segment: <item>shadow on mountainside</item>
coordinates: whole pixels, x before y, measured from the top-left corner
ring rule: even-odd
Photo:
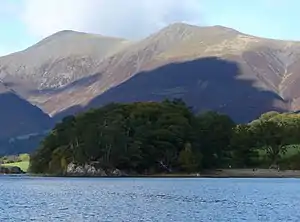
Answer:
[[[111,102],[119,102],[123,103],[139,101],[160,101],[169,98],[182,98],[188,105],[193,107],[196,113],[209,110],[213,110],[230,115],[236,122],[247,122],[253,120],[263,113],[272,110],[281,112],[285,112],[285,102],[278,95],[271,91],[263,91],[253,86],[254,80],[247,80],[238,78],[242,75],[241,68],[237,63],[214,57],[209,57],[190,61],[168,64],[150,71],[141,72],[125,82],[109,90],[95,98],[85,107],[75,106],[55,116],[59,119],[64,116],[104,105]]]
[[[9,138],[22,135],[39,132],[50,128],[54,126],[53,120],[46,114],[42,110],[23,99],[13,93],[7,92],[0,93],[0,140],[4,138]]]

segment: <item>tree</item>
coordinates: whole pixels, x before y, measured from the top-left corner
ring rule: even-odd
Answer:
[[[222,167],[228,164],[230,156],[229,147],[233,131],[233,127],[235,126],[234,122],[226,115],[220,114],[215,112],[209,111],[198,116],[197,119],[198,144],[200,149],[203,156],[203,159],[202,163],[204,168],[213,168]]]
[[[256,160],[258,156],[258,152],[255,148],[256,142],[250,130],[250,126],[247,124],[238,124],[234,129],[234,131],[231,140],[231,144],[230,144],[233,155],[233,164],[238,167],[251,167],[258,163],[257,162]]]
[[[299,139],[299,118],[289,114],[280,114],[268,116],[266,119],[266,114],[261,116],[258,120],[253,121],[250,125],[250,129],[254,136],[255,141],[257,142],[257,146],[261,147],[265,150],[270,161],[270,165],[276,164],[277,166],[281,155],[285,153],[288,145],[296,143]]]
[[[201,155],[194,152],[193,151],[190,143],[187,143],[184,148],[180,153],[179,156],[179,162],[182,168],[187,172],[194,172],[198,170],[201,164]]]
[[[179,153],[186,143],[190,142],[193,147],[195,138],[192,124],[195,118],[190,109],[180,100],[160,102],[140,102],[129,104],[110,104],[99,109],[91,110],[74,117],[72,116],[65,118],[61,123],[57,124],[50,134],[43,142],[40,149],[34,154],[33,159],[32,168],[34,172],[61,172],[65,166],[71,162],[79,164],[83,164],[96,161],[104,168],[116,168],[130,171],[145,172],[177,169],[179,167],[178,160]],[[65,152],[60,152],[62,147]]]
[[[256,149],[261,148],[265,150],[271,163],[279,164],[280,156],[285,153],[288,145],[299,144],[300,134],[300,119],[298,114],[280,114],[276,112],[265,113],[258,119],[248,124],[241,124],[237,125],[226,115],[211,111],[197,115],[181,100],[167,100],[162,102],[139,102],[127,104],[119,104],[115,103],[74,116],[67,117],[57,124],[40,145],[36,152],[31,155],[30,170],[34,173],[47,173],[60,174],[64,172],[70,162],[81,165],[93,163],[107,171],[116,169],[143,174],[147,173],[174,172],[178,171],[191,172],[201,169],[227,167],[231,165],[238,167],[248,167],[257,166],[256,158],[258,154]]]

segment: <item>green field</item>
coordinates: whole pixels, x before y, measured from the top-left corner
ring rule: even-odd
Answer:
[[[15,166],[20,168],[22,171],[27,172],[29,167],[30,155],[25,153],[23,154],[8,156],[0,157],[0,165],[6,167],[11,167]]]
[[[29,167],[29,161],[24,161],[20,162],[10,163],[5,164],[1,164],[1,166],[2,166],[6,167],[4,166],[10,167],[8,166],[12,167],[15,166],[21,168],[22,171],[27,172],[27,171]]]

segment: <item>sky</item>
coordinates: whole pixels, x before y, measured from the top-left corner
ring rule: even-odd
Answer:
[[[221,25],[229,27],[248,34],[269,38],[291,40],[300,40],[300,30],[299,25],[300,15],[299,11],[300,5],[300,0],[0,0],[0,56],[24,49],[34,44],[44,38],[58,31],[65,30],[72,30],[125,38],[132,39],[140,39],[170,24],[177,22],[184,22],[200,26]]]

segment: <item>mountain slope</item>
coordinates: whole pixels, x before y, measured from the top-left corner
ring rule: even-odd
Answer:
[[[41,132],[48,129],[53,126],[53,122],[48,115],[42,112],[38,107],[34,106],[25,100],[16,95],[14,92],[9,90],[4,84],[0,82],[0,102],[1,106],[0,111],[0,140],[4,139],[8,139],[26,134],[37,133]]]
[[[171,61],[167,58],[161,58],[162,53],[179,46],[179,43],[189,42],[193,39],[201,38],[202,37],[209,40],[213,37],[215,37],[217,41],[221,41],[223,37],[231,38],[237,34],[238,32],[221,27],[207,27],[201,28],[183,24],[174,24],[174,25],[167,27],[159,32],[152,35],[147,38],[129,45],[106,59],[100,63],[95,72],[101,75],[98,80],[86,86],[81,87],[77,85],[76,90],[69,88],[53,95],[42,104],[43,109],[52,115],[61,112],[68,107],[76,105],[85,105],[89,102],[89,98],[93,98],[104,92],[112,87],[116,86],[132,77],[134,75],[141,71],[155,68]]]
[[[146,38],[136,42],[129,42],[125,40],[68,31],[57,33],[24,51],[0,58],[0,78],[10,87],[52,116],[59,117],[114,101],[160,100],[169,97],[181,97],[198,110],[216,109],[229,114],[239,121],[246,121],[257,116],[262,112],[273,110],[291,111],[300,109],[300,90],[297,86],[300,81],[300,43],[296,42],[265,39],[244,34],[232,29],[220,26],[206,27],[199,27],[178,23],[167,27],[156,33]]]
[[[190,61],[171,63],[149,71],[139,73],[125,82],[117,86],[112,88],[90,101],[85,107],[75,106],[55,117],[58,118],[76,112],[78,112],[110,103],[111,101],[125,103],[139,101],[161,101],[168,98],[181,98],[186,102],[193,107],[195,112],[201,112],[209,110],[213,110],[228,114],[237,122],[247,122],[252,120],[262,113],[272,110],[275,110],[280,112],[288,110],[288,105],[282,98],[272,91],[252,87],[256,80],[243,78],[243,71],[236,62],[214,57],[207,57]]]
[[[13,83],[16,81],[21,82],[28,89],[36,89],[40,90],[49,89],[55,89],[63,86],[89,74],[93,74],[93,70],[102,59],[126,45],[128,41],[121,39],[70,31],[61,31],[45,39],[23,51],[0,58],[0,78],[4,81]]]

